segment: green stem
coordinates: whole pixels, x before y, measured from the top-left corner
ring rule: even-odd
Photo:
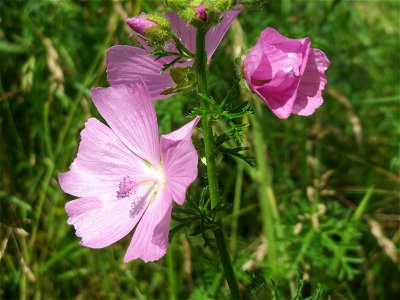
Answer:
[[[230,250],[231,252],[235,252],[236,248],[237,232],[239,215],[240,209],[242,192],[243,178],[243,170],[244,168],[242,164],[238,164],[237,171],[235,186],[234,199],[233,212],[232,217],[233,215],[231,226],[231,231]]]
[[[218,180],[217,175],[213,134],[211,124],[210,116],[202,116],[202,124],[204,139],[207,170],[211,203],[212,209],[216,206],[219,200]],[[197,45],[196,50],[196,68],[198,88],[198,92],[204,96],[208,94],[206,72],[207,58],[205,48],[205,38],[206,30],[202,28],[198,28],[196,38]],[[200,102],[203,107],[209,105],[200,96]]]
[[[170,299],[173,300],[177,299],[177,284],[175,268],[175,263],[173,255],[173,245],[172,242],[169,246],[169,250],[167,253],[167,265],[168,277],[169,285]]]
[[[202,116],[202,124],[207,170],[207,174],[211,204],[212,209],[219,203],[219,192],[215,154],[215,148],[210,116]],[[216,228],[213,230],[219,254],[224,271],[231,293],[233,299],[241,299],[239,288],[226,244],[224,233],[221,226],[221,222],[218,222]],[[207,30],[204,28],[197,28],[196,41],[196,52],[195,56],[197,81],[198,87],[198,93],[206,96],[208,95],[206,74],[207,58],[205,47],[205,38]],[[200,96],[200,103],[202,107],[209,106]]]
[[[251,123],[253,126],[254,139],[255,139],[254,143],[258,174],[257,179],[259,183],[259,198],[261,209],[264,231],[266,235],[268,243],[268,258],[269,266],[273,271],[276,264],[276,258],[277,254],[276,247],[274,225],[274,220],[277,216],[277,210],[275,201],[271,194],[271,188],[269,185],[268,172],[267,168],[268,168],[267,156],[261,123],[261,108],[256,104],[257,109],[256,114],[251,116]]]
[[[236,279],[232,264],[228,251],[225,239],[224,233],[221,226],[222,226],[221,222],[217,222],[217,227],[213,230],[218,250],[223,267],[226,279],[231,292],[232,299],[241,299],[240,291],[239,288],[238,283]]]

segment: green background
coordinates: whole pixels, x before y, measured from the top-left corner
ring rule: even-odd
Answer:
[[[267,264],[268,248],[263,232],[263,219],[260,212],[258,173],[240,160],[224,157],[219,164],[221,195],[224,202],[235,203],[239,213],[233,214],[231,208],[225,212],[224,227],[243,295],[249,299],[293,299],[320,295],[320,299],[394,299],[400,294],[398,252],[400,237],[399,216],[400,50],[400,5],[398,1],[268,1],[255,10],[245,9],[234,24],[214,56],[210,67],[209,88],[215,99],[222,99],[232,84],[237,67],[233,61],[255,43],[264,27],[272,26],[290,38],[311,37],[312,47],[321,48],[332,62],[327,73],[328,85],[324,93],[325,104],[310,117],[293,116],[286,120],[278,120],[264,105],[262,122],[268,167],[268,186],[278,205],[279,218],[274,225],[278,234],[278,264],[273,270]],[[95,250],[81,247],[72,227],[66,224],[65,202],[74,199],[60,190],[56,174],[66,171],[76,155],[80,132],[89,116],[100,117],[90,98],[90,87],[107,86],[104,57],[106,48],[116,44],[130,44],[128,29],[123,19],[144,12],[163,12],[162,1],[0,1],[0,298],[86,299],[103,298],[168,299],[226,299],[229,294],[217,256],[208,248],[204,249],[201,236],[191,237],[198,224],[176,233],[166,257],[159,262],[144,264],[141,260],[123,264],[123,258],[130,236],[105,249]],[[156,103],[161,134],[176,129],[187,121],[186,115],[198,104],[195,94],[177,96]],[[199,178],[189,191],[188,198],[194,200],[204,182],[204,167],[200,166]],[[255,141],[250,125],[243,141],[253,156]],[[244,92],[242,98],[248,101],[248,93]]]

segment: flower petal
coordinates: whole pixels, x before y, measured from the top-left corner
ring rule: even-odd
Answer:
[[[221,42],[227,31],[234,20],[240,13],[244,7],[241,5],[236,5],[232,10],[222,13],[220,23],[215,26],[208,31],[206,35],[206,49],[207,55],[209,62],[215,51]]]
[[[163,188],[159,192],[156,197],[151,203],[140,221],[136,229],[128,249],[124,258],[124,262],[128,262],[135,259],[139,258],[146,262],[159,260],[161,258],[166,254],[168,247],[168,239],[171,216],[172,205],[171,196],[168,190]]]
[[[208,60],[209,61],[222,40],[234,19],[237,17],[243,8],[243,5],[238,5],[233,8],[235,9],[222,13],[220,22],[206,33],[206,49]],[[188,23],[184,20],[179,17],[176,13],[172,12],[165,14],[170,21],[171,26],[174,31],[176,36],[180,38],[182,42],[190,52],[195,53],[196,51],[196,28]]]
[[[191,140],[192,132],[193,128],[197,125],[201,118],[200,116],[196,116],[193,120],[189,122],[180,128],[168,134],[162,135],[162,138],[164,138],[177,141],[180,140],[187,139]]]
[[[143,80],[150,92],[152,99],[162,99],[168,97],[168,95],[161,95],[162,92],[176,85],[170,76],[169,71],[161,74],[161,71],[164,65],[169,62],[164,58],[155,61],[156,57],[148,55],[148,51],[140,48],[118,45],[108,49],[106,54],[107,72],[107,78],[110,85],[131,84],[138,80],[139,78]]]
[[[260,96],[275,115],[279,118],[288,118],[292,111],[293,104],[296,98],[297,90],[299,85],[300,79],[292,74],[294,73],[287,73],[282,71],[278,72],[274,79],[270,82],[262,86],[255,89],[256,93]]]
[[[190,52],[195,53],[196,51],[196,28],[181,18],[174,12],[168,12],[165,16],[169,19],[171,27],[175,34],[181,41]]]
[[[116,199],[115,194],[105,194],[101,196],[86,197],[77,199],[69,202],[64,206],[69,217],[68,224],[74,225],[76,231],[76,235],[82,238],[81,245],[92,248],[102,248],[110,245],[127,235],[135,226],[143,214],[151,198],[150,187],[140,188],[136,194],[123,199]]]
[[[260,39],[265,46],[268,45],[269,47],[263,48],[267,51],[266,56],[270,54],[268,50],[272,48],[281,52],[285,54],[285,58],[282,57],[278,60],[275,61],[280,63],[275,66],[277,70],[285,68],[285,65],[291,67],[293,71],[296,76],[300,76],[303,74],[307,60],[310,49],[310,43],[311,43],[309,38],[294,39],[290,39],[282,35],[276,30],[272,28],[266,28],[262,33]],[[273,65],[274,69],[274,64],[270,63]]]
[[[165,178],[168,184],[168,189],[170,190],[172,198],[180,205],[184,204],[187,189],[190,185],[197,177],[197,173],[198,157],[197,152],[192,143],[191,138],[191,134],[192,130],[200,120],[200,116],[179,129],[167,135],[163,135],[161,138],[161,153]]]
[[[293,106],[292,113],[307,116],[312,114],[323,103],[322,92],[323,91],[327,82],[325,71],[329,66],[330,62],[322,51],[318,49],[311,49],[304,73],[301,79],[296,99]]]
[[[144,82],[140,80],[128,86],[124,85],[119,85],[106,88],[95,88],[91,90],[93,100],[98,110],[114,132],[118,137],[130,150],[143,159],[149,162],[156,168],[158,167],[160,162],[157,120],[154,107],[148,90]]]
[[[65,192],[78,197],[84,197],[95,196],[104,193],[114,192],[120,181],[123,176],[128,175],[134,179],[145,175],[144,170],[145,166],[144,162],[130,151],[119,139],[110,128],[103,124],[95,118],[91,118],[85,123],[85,127],[81,133],[81,140],[78,151],[78,155],[70,167],[70,171],[59,174],[59,182],[62,188]]]
[[[248,83],[253,87],[253,85],[255,86],[264,84],[267,81],[271,80],[272,76],[272,68],[268,58],[270,57],[265,57],[263,43],[259,40],[256,44],[248,53],[245,58],[243,62],[243,68],[244,74]],[[274,53],[271,53],[272,56],[273,58]]]

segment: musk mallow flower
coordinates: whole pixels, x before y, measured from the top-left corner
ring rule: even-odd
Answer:
[[[141,78],[146,84],[153,99],[157,100],[170,97],[170,94],[164,96],[163,92],[176,86],[176,84],[171,77],[169,69],[165,72],[161,72],[164,66],[176,58],[173,56],[158,58],[155,56],[149,56],[149,53],[153,50],[143,39],[139,38],[143,48],[121,45],[114,46],[108,49],[106,54],[107,72],[107,78],[110,85],[129,84]],[[208,31],[206,35],[206,50],[209,63],[212,56],[225,35],[231,24],[241,11],[243,7],[237,4],[232,10],[221,13],[221,18],[219,23]],[[191,53],[195,53],[196,49],[196,28],[189,24],[175,13],[171,12],[166,15],[169,20],[172,29],[176,36]],[[194,60],[189,60],[183,63],[178,63],[174,66],[181,67],[193,66]],[[174,51],[174,45],[170,42],[168,51]]]
[[[322,93],[327,82],[325,72],[330,63],[326,56],[321,50],[310,47],[310,38],[290,39],[282,35],[276,30],[272,28],[265,28],[256,44],[248,53],[243,62],[243,73],[248,85],[266,104],[277,117],[282,118],[287,118],[292,114],[305,115],[303,116],[311,115],[323,102]]]
[[[136,227],[134,234],[124,258],[125,262],[139,258],[146,262],[158,260],[165,255],[168,245],[168,237],[173,200],[181,206],[184,202],[187,189],[197,176],[197,168],[198,158],[197,153],[191,141],[192,128],[200,121],[198,117],[177,130],[158,138],[158,126],[154,107],[148,89],[141,80],[128,85],[119,85],[107,88],[94,88],[91,92],[94,104],[109,126],[105,125],[93,117],[89,119],[81,133],[81,140],[76,158],[68,171],[59,175],[59,182],[63,191],[79,198],[67,203],[65,207],[68,217],[68,223],[75,227],[77,236],[81,238],[81,245],[92,248],[102,248],[110,245],[126,236]]]

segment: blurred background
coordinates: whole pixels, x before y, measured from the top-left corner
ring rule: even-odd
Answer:
[[[234,60],[255,43],[264,27],[272,26],[290,38],[311,37],[313,47],[322,49],[332,62],[327,72],[328,85],[324,93],[325,104],[310,117],[293,116],[286,120],[279,120],[262,104],[262,122],[268,178],[268,195],[276,201],[278,214],[273,222],[276,233],[277,263],[272,269],[268,262],[268,244],[263,230],[266,221],[260,210],[263,200],[258,195],[259,184],[258,169],[231,157],[226,157],[219,163],[221,198],[233,206],[225,214],[224,227],[242,293],[248,299],[370,299],[394,299],[400,296],[398,249],[400,241],[399,219],[400,47],[400,5],[398,1],[346,1],[336,0],[316,1],[274,0],[262,5],[256,10],[245,9],[234,23],[214,56],[210,67],[209,84],[212,95],[221,100],[234,82],[232,76],[238,70]],[[131,44],[128,27],[124,25],[124,19],[145,12],[162,12],[165,7],[160,1],[17,1],[0,1],[0,299],[83,299],[106,298],[165,299],[229,299],[229,293],[218,259],[209,248],[204,249],[201,236],[190,236],[196,229],[196,224],[175,234],[166,257],[156,263],[145,264],[141,261],[124,264],[123,259],[130,237],[104,249],[96,250],[81,247],[72,227],[66,224],[65,203],[73,198],[61,192],[56,175],[67,170],[76,155],[80,132],[89,116],[99,117],[90,98],[89,87],[106,86],[105,50],[115,44]],[[175,97],[156,103],[161,134],[176,129],[187,121],[186,116],[195,106],[195,94]],[[200,175],[187,197],[194,200],[204,182],[204,167],[200,166]],[[254,155],[255,139],[250,125],[244,141],[250,155]]]

